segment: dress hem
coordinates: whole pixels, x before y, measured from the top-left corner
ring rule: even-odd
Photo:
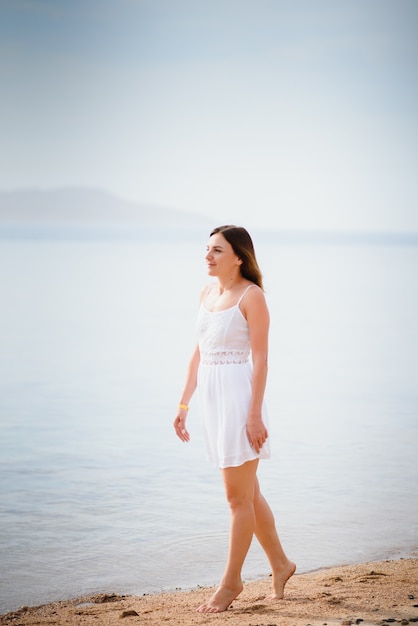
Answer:
[[[242,460],[233,461],[229,463],[225,464],[220,464],[215,462],[213,458],[208,457],[208,461],[217,469],[226,469],[232,467],[239,467],[244,464],[251,461],[258,460],[270,460],[271,456],[270,454],[266,454],[262,456],[258,455],[253,456],[253,457]]]

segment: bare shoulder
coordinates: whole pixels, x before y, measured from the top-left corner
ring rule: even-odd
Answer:
[[[265,303],[266,301],[264,291],[257,285],[253,283],[249,283],[249,284],[243,298],[243,301],[252,302],[256,302]]]
[[[246,317],[253,312],[258,313],[263,311],[267,312],[267,305],[265,295],[263,290],[259,286],[254,284],[249,284],[251,288],[247,288],[247,290],[244,295],[242,299],[241,305],[241,309],[245,317]]]

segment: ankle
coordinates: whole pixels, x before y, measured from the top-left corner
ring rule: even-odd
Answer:
[[[239,589],[242,589],[243,587],[242,579],[240,577],[236,578],[230,578],[224,577],[221,581],[219,587],[220,588],[222,588],[230,590],[235,591]]]

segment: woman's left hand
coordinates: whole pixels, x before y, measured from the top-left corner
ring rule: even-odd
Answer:
[[[254,449],[257,454],[259,453],[264,444],[268,437],[268,432],[261,418],[249,418],[247,422],[247,434],[250,444]]]

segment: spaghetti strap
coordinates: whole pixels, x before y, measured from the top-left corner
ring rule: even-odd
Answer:
[[[243,298],[249,289],[250,289],[257,286],[255,283],[249,284],[242,294],[237,303],[237,306],[239,306]]]
[[[214,286],[214,283],[210,283],[206,285],[206,292],[203,297],[202,301],[202,305],[205,305],[207,298],[209,294],[212,290]]]
[[[253,284],[248,285],[241,295],[239,299],[236,304],[226,309],[222,309],[219,311],[215,311],[216,313],[220,313],[234,309],[240,307],[241,302],[248,290],[252,288],[257,286],[254,282]],[[201,306],[205,307],[207,299],[209,295],[212,291],[216,283],[211,283],[206,286],[206,291],[201,302]]]

